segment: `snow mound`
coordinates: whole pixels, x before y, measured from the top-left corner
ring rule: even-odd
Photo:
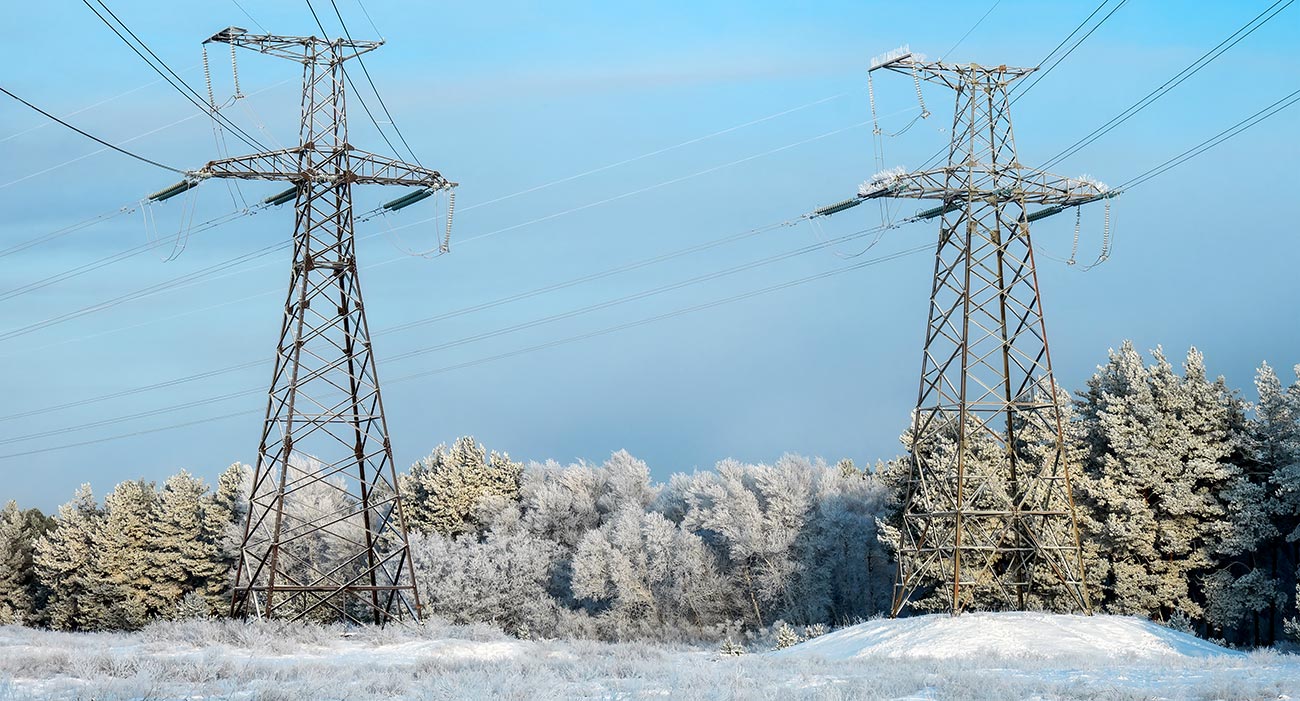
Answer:
[[[1144,658],[1174,657],[1195,658],[1242,654],[1138,617],[1101,615],[1088,616],[1024,612],[968,613],[954,618],[945,614],[896,619],[879,619],[845,628],[770,654],[785,657],[816,657],[828,660],[850,660],[877,657],[904,659],[927,658],[954,659],[1001,658],[1061,659],[1072,658]]]

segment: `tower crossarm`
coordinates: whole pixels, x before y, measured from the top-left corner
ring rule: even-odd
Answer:
[[[347,145],[340,149],[322,149],[313,145],[309,145],[211,161],[202,168],[190,174],[194,179],[221,178],[252,180],[277,180],[297,182],[334,183],[345,181],[357,184],[398,185],[421,187],[434,190],[455,188],[456,183],[449,181],[437,171],[359,150]],[[303,165],[310,163],[319,164],[320,168]]]
[[[249,34],[245,29],[232,26],[217,32],[203,43],[224,43],[257,51],[264,54],[306,63],[311,62],[327,63],[340,62],[374,50],[383,45],[383,41],[356,41],[344,38],[328,40],[312,36],[296,36],[261,34]]]
[[[1004,85],[1037,71],[1037,67],[1010,67],[1004,64],[989,66],[972,63],[958,63],[926,60],[924,55],[912,52],[906,46],[873,59],[869,71],[884,70],[915,76],[919,79],[938,84],[957,90],[976,84],[993,85]]]
[[[885,171],[859,186],[858,200],[875,199],[885,197],[920,199],[952,200],[954,192],[970,200],[997,201],[1014,199],[1029,203],[1066,207],[1077,206],[1113,196],[1119,192],[1109,190],[1102,184],[1086,178],[1070,178],[1027,167],[1017,166],[993,169],[980,166],[970,167],[964,164],[908,173],[898,171]],[[952,182],[954,174],[959,175],[959,181],[969,183],[957,191],[946,183]]]

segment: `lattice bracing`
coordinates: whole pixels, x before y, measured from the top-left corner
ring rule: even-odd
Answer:
[[[967,608],[1044,607],[1090,610],[1064,447],[1061,402],[1053,377],[1026,205],[1035,204],[1064,209],[1108,197],[1110,193],[1092,181],[1062,177],[1020,165],[1015,149],[1007,86],[1034,69],[929,62],[902,49],[873,64],[873,69],[892,70],[946,86],[957,92],[947,165],[911,173],[885,171],[861,186],[858,200],[892,197],[940,200],[941,218],[917,406],[911,431],[911,462],[900,531],[894,614],[918,597],[941,601],[954,615]]]
[[[455,187],[437,172],[355,149],[347,141],[343,61],[378,47],[380,43],[250,34],[231,27],[209,38],[302,63],[304,73],[299,145],[292,148],[214,161],[190,175],[195,179],[224,178],[290,181],[296,188],[293,260],[245,528],[232,599],[232,615],[383,623],[397,617],[418,619],[420,605],[356,261],[351,187],[355,184],[404,185],[430,189]]]

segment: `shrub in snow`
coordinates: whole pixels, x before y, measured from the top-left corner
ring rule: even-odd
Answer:
[[[803,642],[804,638],[799,635],[790,625],[783,621],[779,621],[774,625],[775,637],[775,643],[776,649],[784,649]]]
[[[735,641],[732,637],[728,636],[722,642],[719,649],[720,654],[727,656],[739,656],[746,653],[745,647],[741,644]]]
[[[175,607],[174,618],[182,620],[187,619],[206,619],[212,616],[213,609],[208,599],[195,590],[185,594]]]
[[[813,625],[805,626],[803,632],[803,640],[809,640],[820,636],[829,632],[829,629],[826,625],[818,623]]]

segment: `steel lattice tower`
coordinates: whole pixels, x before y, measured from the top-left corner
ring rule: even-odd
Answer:
[[[911,433],[911,457],[901,524],[893,612],[895,616],[915,595],[937,586],[950,589],[949,609],[954,615],[971,606],[1027,607],[1047,600],[1031,598],[1055,590],[1051,605],[1090,611],[1064,443],[1062,410],[1053,374],[1029,228],[1030,221],[1115,194],[1092,182],[1055,176],[1020,164],[1014,144],[1008,85],[1036,69],[929,62],[903,49],[874,61],[871,70],[886,69],[945,86],[957,92],[947,166],[914,172],[883,172],[862,186],[857,199],[819,210],[827,214],[868,199],[891,197],[939,200],[940,205],[916,218],[942,217],[936,256],[919,392]],[[1025,208],[1033,203],[1047,206],[1031,214]]]
[[[232,615],[299,619],[324,617],[381,623],[399,616],[419,617],[420,606],[356,262],[351,188],[355,184],[408,185],[431,191],[455,187],[436,171],[359,151],[348,142],[343,62],[379,47],[382,42],[250,34],[234,26],[207,39],[299,62],[304,68],[299,145],[293,148],[212,161],[192,177],[289,181],[294,187],[277,198],[296,198],[292,268],[232,598]]]

